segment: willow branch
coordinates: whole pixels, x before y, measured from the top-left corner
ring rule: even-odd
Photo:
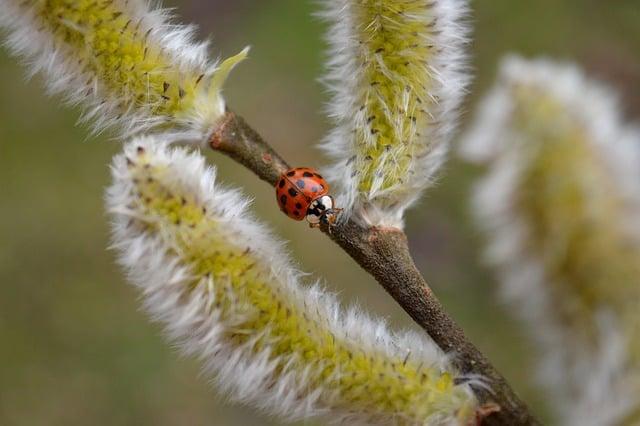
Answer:
[[[456,353],[454,362],[463,373],[483,376],[489,389],[476,388],[476,394],[486,411],[482,425],[539,425],[526,405],[480,351],[467,339],[462,329],[446,312],[416,267],[409,250],[406,235],[398,228],[366,228],[350,220],[328,229],[325,225],[322,230],[366,271],[372,275],[377,281],[411,317],[446,353]],[[258,177],[274,186],[281,174],[290,167],[285,160],[269,145],[240,117],[228,110],[209,142],[211,148],[227,155],[254,172]]]

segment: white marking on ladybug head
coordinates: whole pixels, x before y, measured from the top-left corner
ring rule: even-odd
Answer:
[[[313,214],[307,214],[306,219],[310,224],[316,224],[320,223],[320,217]]]
[[[324,206],[324,210],[329,210],[333,208],[333,201],[332,197],[328,195],[325,195],[319,198],[320,203]]]
[[[314,224],[320,223],[323,217],[329,211],[333,209],[333,201],[332,197],[327,194],[312,201],[307,211],[306,219],[309,223]]]

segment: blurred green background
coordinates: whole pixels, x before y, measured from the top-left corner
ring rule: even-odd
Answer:
[[[0,49],[0,425],[278,425],[248,408],[229,405],[211,389],[194,361],[180,358],[138,308],[138,296],[114,265],[114,254],[107,250],[109,239],[108,220],[103,210],[103,190],[109,183],[108,162],[119,146],[105,137],[90,138],[85,128],[74,126],[79,111],[60,106],[60,99],[47,97],[38,78],[26,83],[22,66]],[[227,86],[227,100],[293,164],[318,166],[324,162],[315,146],[328,129],[321,110],[327,98],[316,79],[323,73],[323,23],[312,16],[316,5],[312,0],[189,0],[171,2],[182,21],[198,23],[202,37],[212,35],[215,53],[227,57],[249,44],[253,46],[250,60],[242,64]],[[473,0],[474,39],[471,49],[476,78],[465,106],[466,120],[494,78],[499,57],[508,52],[550,56],[578,61],[595,76],[619,88],[627,117],[640,116],[640,2],[636,0],[540,0],[531,3],[509,0]],[[453,316],[546,422],[553,423],[539,390],[531,382],[533,345],[496,296],[493,277],[479,259],[481,241],[468,218],[469,189],[478,172],[454,160],[447,164],[439,184],[408,217],[407,232],[419,266]],[[302,268],[323,278],[345,303],[357,302],[373,313],[387,317],[394,327],[413,327],[409,320],[380,287],[322,235],[284,217],[275,206],[272,189],[226,158],[211,154],[210,161],[220,165],[222,180],[242,187],[255,199],[255,210],[287,239]]]

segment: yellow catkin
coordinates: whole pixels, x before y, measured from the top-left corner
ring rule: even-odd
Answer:
[[[433,77],[427,66],[434,52],[434,46],[427,41],[433,28],[423,17],[429,9],[429,1],[403,0],[366,0],[352,6],[361,55],[362,81],[367,86],[361,91],[359,104],[365,112],[367,126],[355,128],[357,149],[355,168],[358,172],[358,190],[365,195],[374,191],[383,192],[387,190],[402,191],[404,182],[412,172],[411,165],[431,148],[428,141],[422,140],[426,135],[424,131],[429,125],[429,111],[434,101],[427,96],[433,84]]]
[[[468,159],[489,165],[489,173],[480,183],[475,194],[475,213],[488,238],[487,258],[497,267],[503,292],[536,339],[541,362],[537,377],[547,388],[563,424],[571,426],[584,424],[635,425],[640,421],[640,258],[640,236],[637,219],[640,207],[640,133],[624,123],[618,112],[616,96],[611,90],[587,78],[578,67],[542,59],[528,60],[513,56],[503,60],[498,81],[482,104],[474,124],[467,135],[462,152]]]
[[[515,86],[513,95],[515,100],[514,125],[526,132],[528,139],[536,144],[529,148],[531,157],[520,181],[514,206],[530,228],[530,247],[544,263],[545,274],[556,295],[557,311],[572,329],[595,334],[594,330],[583,326],[592,322],[596,311],[606,306],[621,316],[621,323],[631,334],[630,338],[632,357],[640,364],[640,317],[637,313],[640,305],[640,248],[625,228],[624,204],[600,153],[595,150],[586,133],[557,102],[537,89],[524,86]],[[584,336],[591,339],[598,336]]]
[[[433,183],[434,176],[444,160],[458,117],[458,109],[468,81],[468,73],[465,67],[465,46],[467,34],[465,18],[468,9],[467,0],[330,0],[323,3],[323,15],[331,25],[327,37],[329,48],[326,84],[332,95],[327,108],[334,125],[321,146],[334,160],[326,174],[338,186],[338,201],[344,209],[343,218],[350,215],[369,226],[402,226],[404,211],[418,199],[422,191]]]
[[[153,114],[172,116],[193,106],[194,93],[203,76],[204,69],[175,69],[170,57],[164,53],[159,46],[147,42],[153,28],[145,29],[141,28],[141,20],[134,20],[127,9],[125,2],[113,0],[40,0],[36,2],[38,16],[60,42],[66,45],[79,54],[78,60],[82,62],[82,66],[91,68],[92,73],[123,103],[122,109],[145,106],[150,108]]]
[[[128,172],[133,185],[130,189],[135,201],[129,207],[135,211],[134,224],[146,233],[160,236],[178,262],[191,270],[193,278],[183,291],[190,292],[201,286],[211,286],[212,300],[222,323],[234,325],[224,330],[226,342],[239,350],[248,345],[256,353],[269,348],[271,361],[277,364],[275,371],[291,373],[305,385],[306,393],[321,392],[320,402],[331,410],[370,416],[374,418],[392,418],[396,424],[418,424],[440,418],[456,418],[461,424],[473,418],[476,403],[467,385],[457,383],[455,371],[445,369],[409,356],[390,357],[384,350],[368,351],[333,333],[328,321],[314,308],[287,291],[287,287],[273,271],[273,265],[249,245],[237,244],[246,239],[238,234],[244,231],[202,203],[202,197],[185,188],[174,165],[159,163],[141,149],[135,157],[129,159]]]
[[[52,92],[63,92],[71,102],[83,104],[86,108],[86,119],[92,121],[97,130],[116,125],[126,133],[158,128],[180,130],[185,139],[202,140],[224,112],[224,103],[220,95],[221,86],[230,69],[246,56],[246,50],[218,66],[209,62],[204,44],[197,44],[192,41],[192,28],[171,24],[166,12],[159,9],[151,9],[145,0],[2,0],[4,17],[0,17],[0,25],[8,27],[8,44],[14,52],[27,58],[34,72],[42,71]]]

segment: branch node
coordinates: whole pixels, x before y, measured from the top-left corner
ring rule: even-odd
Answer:
[[[215,150],[217,150],[221,144],[226,138],[224,138],[224,134],[226,127],[235,119],[235,115],[232,111],[227,111],[214,131],[209,139],[209,145]],[[233,132],[231,136],[235,136],[235,132]]]
[[[477,425],[481,425],[484,419],[492,415],[501,411],[501,407],[498,404],[491,402],[485,404],[478,408],[476,412],[476,417]]]

